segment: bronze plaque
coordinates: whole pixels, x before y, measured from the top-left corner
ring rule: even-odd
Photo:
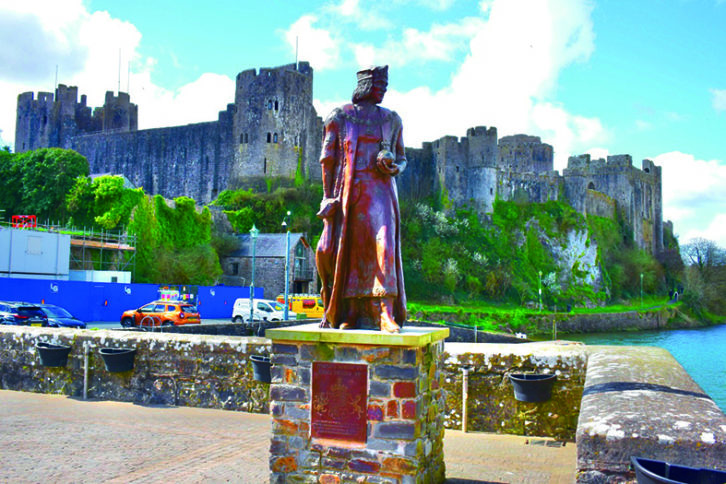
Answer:
[[[320,438],[342,440],[350,442],[365,443],[367,436],[367,388],[368,366],[363,364],[354,364],[323,362],[313,362],[312,391],[311,433],[313,438]]]

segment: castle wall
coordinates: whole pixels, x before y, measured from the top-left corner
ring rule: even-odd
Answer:
[[[400,199],[414,201],[422,200],[435,194],[439,193],[440,187],[432,152],[432,143],[423,143],[422,148],[418,149],[412,148],[406,148],[407,168],[396,179],[397,186]]]
[[[562,179],[556,171],[551,171],[542,173],[528,172],[523,173],[513,172],[507,169],[499,168],[498,173],[498,179],[496,193],[501,200],[510,201],[514,200],[539,203],[543,203],[550,200],[558,200]]]
[[[136,185],[143,187],[148,194],[160,194],[167,198],[186,196],[207,204],[216,197],[220,191],[226,188],[227,175],[230,171],[230,157],[224,155],[231,149],[227,140],[231,140],[231,112],[221,112],[219,121],[131,132],[89,134],[73,138],[72,148],[88,158],[91,173],[106,173],[123,174]]]
[[[638,247],[654,253],[662,249],[663,245],[661,177],[661,169],[648,160],[644,160],[642,170],[635,168],[629,155],[608,156],[607,160],[590,160],[589,154],[569,158],[568,166],[563,173],[565,181],[565,194],[575,209],[584,214],[586,210],[587,190],[596,190],[605,194],[615,200],[619,213],[632,228],[634,241]]]
[[[595,190],[587,189],[586,188],[584,208],[584,213],[607,218],[613,218],[616,213],[616,204],[615,200],[601,192]]]
[[[259,183],[266,177],[294,177],[300,165],[305,178],[316,181],[322,179],[319,160],[323,123],[313,107],[313,70],[307,62],[277,67],[247,70],[237,74],[234,99],[216,122],[138,131],[138,107],[130,102],[129,94],[107,92],[104,106],[91,111],[83,95],[78,103],[78,88],[59,85],[55,93],[23,93],[18,96],[16,151],[20,152],[45,147],[73,148],[88,158],[92,173],[121,173],[149,193],[171,198],[184,195],[205,204],[215,199],[221,190]],[[640,247],[655,253],[663,248],[662,191],[661,169],[649,160],[643,160],[642,171],[634,167],[629,155],[610,156],[607,160],[593,160],[587,155],[571,158],[562,176],[553,170],[553,148],[538,137],[521,134],[497,139],[497,128],[478,126],[468,130],[465,137],[445,136],[416,149],[406,148],[409,167],[396,179],[401,198],[414,201],[439,196],[451,209],[468,205],[482,214],[492,212],[495,199],[541,202],[559,199],[563,194],[576,210],[582,213],[611,214],[613,204],[632,229],[635,242]]]

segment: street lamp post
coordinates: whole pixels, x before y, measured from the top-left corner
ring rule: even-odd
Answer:
[[[542,270],[538,271],[539,279],[538,289],[539,307],[539,312],[543,311],[542,310]]]
[[[252,246],[252,269],[251,273],[250,296],[250,311],[249,322],[251,325],[253,320],[254,302],[255,271],[256,242],[257,238],[259,234],[259,231],[253,223],[253,226],[250,230],[250,238]]]
[[[289,226],[287,220],[291,215],[291,211],[287,211],[286,216],[283,221],[282,225],[286,230],[286,248],[285,271],[285,282],[284,305],[285,305],[284,312],[284,319],[287,321],[289,318],[289,287],[290,245],[290,233]]]
[[[643,305],[643,280],[644,274],[642,273],[640,273],[640,288],[641,308]]]

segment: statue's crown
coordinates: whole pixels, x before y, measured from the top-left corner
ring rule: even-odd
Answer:
[[[384,66],[378,66],[366,68],[361,70],[357,72],[357,80],[360,81],[368,79],[388,79],[388,65]]]

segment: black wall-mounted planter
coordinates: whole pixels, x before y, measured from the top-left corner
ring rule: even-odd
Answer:
[[[253,366],[254,380],[264,383],[271,383],[271,373],[270,375],[271,364],[270,357],[261,355],[251,355],[250,358],[252,362]]]
[[[37,342],[36,346],[40,359],[42,365],[46,367],[66,367],[68,356],[71,349],[70,346],[52,344],[45,342]]]
[[[134,364],[134,358],[137,351],[133,348],[101,348],[100,353],[103,359],[107,371],[116,373],[119,372],[125,372],[133,370]]]
[[[552,374],[510,374],[509,378],[513,386],[515,399],[519,401],[530,402],[543,402],[550,399],[553,385],[556,380],[556,375]]]
[[[631,457],[631,466],[636,471],[637,484],[695,483],[719,483],[726,482],[726,472],[712,469],[696,468],[678,465],[663,461],[640,458],[641,457]]]

